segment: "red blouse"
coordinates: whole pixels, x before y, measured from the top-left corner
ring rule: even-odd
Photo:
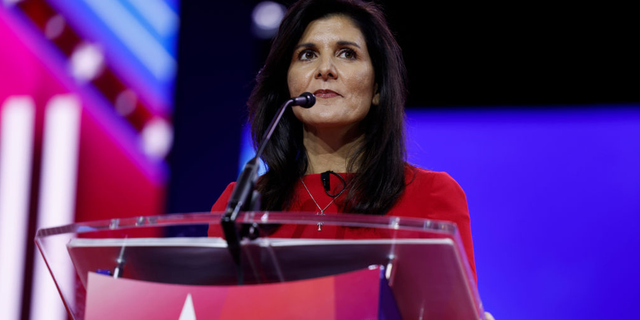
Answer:
[[[405,173],[406,189],[398,201],[387,214],[391,216],[408,217],[455,222],[457,227],[475,279],[476,275],[472,239],[470,227],[470,220],[465,193],[456,181],[446,173],[433,171],[407,166]],[[291,206],[287,211],[308,212],[320,212],[319,207],[323,208],[325,214],[334,214],[340,212],[340,208],[335,202],[331,203],[332,198],[326,194],[319,174],[311,174],[302,177],[308,192],[302,183],[297,183],[294,192],[294,200]],[[280,228],[274,236],[290,238],[334,238],[338,239],[351,238],[358,238],[357,234],[346,235],[344,229],[340,229],[330,226],[322,226],[321,231],[315,226],[311,226],[304,228]],[[228,200],[234,187],[235,183],[230,183],[212,207],[211,212],[224,211]],[[331,174],[330,183],[333,195],[337,193],[342,185],[341,181]],[[210,229],[209,236],[221,236],[214,231]],[[317,207],[308,193],[312,194],[318,206]],[[337,201],[345,196],[341,195]],[[346,174],[341,174],[344,178]]]

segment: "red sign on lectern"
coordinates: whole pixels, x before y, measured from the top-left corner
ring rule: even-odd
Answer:
[[[201,319],[216,319],[220,320],[235,319],[323,319],[379,319],[378,315],[381,295],[381,284],[387,285],[378,266],[367,269],[314,279],[297,281],[255,285],[231,286],[207,286],[166,284],[126,279],[119,279],[90,272],[88,280],[86,319],[95,320],[110,319],[170,319],[174,320]]]

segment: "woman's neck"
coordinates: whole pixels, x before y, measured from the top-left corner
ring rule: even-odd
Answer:
[[[349,171],[348,164],[356,149],[362,142],[364,138],[364,134],[357,128],[341,129],[330,128],[323,130],[316,130],[305,127],[303,135],[303,142],[307,153],[308,161],[308,166],[306,174],[311,174],[320,173],[328,171],[340,172],[341,173]]]

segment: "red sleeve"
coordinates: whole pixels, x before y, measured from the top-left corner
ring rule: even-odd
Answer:
[[[226,188],[211,208],[211,212],[221,212],[225,211],[227,203],[234,188],[236,182],[231,182]],[[222,233],[219,226],[210,225],[208,229],[208,237],[223,237]]]
[[[477,282],[472,238],[470,224],[470,217],[465,193],[458,183],[449,175],[443,172],[435,173],[432,181],[430,202],[432,205],[432,211],[436,219],[451,221],[457,225],[464,249],[472,272]]]
[[[457,227],[472,273],[476,276],[473,246],[471,234],[469,213],[465,193],[456,181],[448,174],[444,172],[436,172],[413,167],[406,171],[407,186],[403,195],[388,214],[392,215],[453,222]]]
[[[230,183],[219,197],[212,207],[210,212],[221,212],[225,211],[227,203],[229,199],[235,185],[235,182],[231,182],[233,183]]]

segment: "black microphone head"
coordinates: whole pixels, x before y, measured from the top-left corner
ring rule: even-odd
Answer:
[[[312,93],[308,92],[305,92],[301,94],[300,97],[304,97],[306,100],[306,102],[305,103],[301,103],[300,106],[304,108],[309,108],[313,106],[316,102],[316,98]]]

